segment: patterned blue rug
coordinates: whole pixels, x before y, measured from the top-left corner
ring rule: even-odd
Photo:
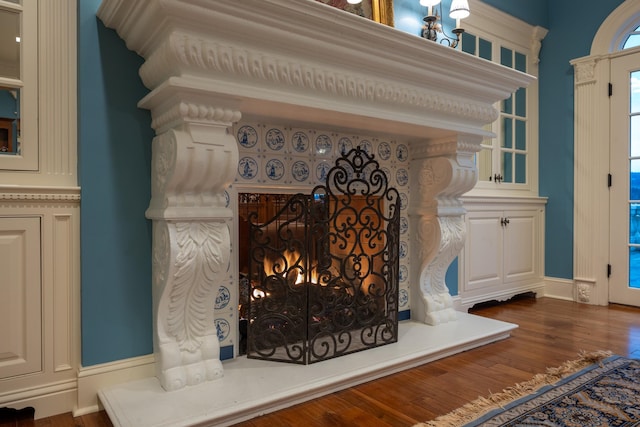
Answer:
[[[640,360],[629,359],[618,356],[605,357],[611,353],[599,352],[590,354],[583,354],[579,360],[568,362],[558,368],[549,369],[546,374],[540,374],[530,381],[505,390],[501,393],[479,399],[433,421],[419,424],[414,427],[454,427],[525,426],[570,427],[613,426],[619,427],[640,426]]]

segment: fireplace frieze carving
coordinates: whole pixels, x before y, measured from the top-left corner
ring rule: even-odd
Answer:
[[[140,74],[146,86],[152,88],[156,87],[173,75],[180,75],[187,71],[191,75],[199,77],[203,74],[237,82],[243,81],[269,87],[277,85],[288,90],[296,88],[333,97],[337,96],[374,103],[380,102],[413,109],[417,108],[485,123],[497,120],[498,112],[492,105],[442,93],[432,88],[426,90],[414,85],[399,84],[390,80],[377,79],[368,75],[366,78],[349,70],[341,70],[268,52],[248,49],[237,45],[219,43],[186,33],[174,33],[141,67]]]

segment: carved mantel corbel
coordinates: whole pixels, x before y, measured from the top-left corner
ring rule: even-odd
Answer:
[[[233,213],[226,206],[224,190],[234,179],[238,158],[237,146],[234,138],[226,130],[240,118],[240,113],[233,108],[196,102],[173,94],[161,96],[158,92],[153,92],[140,103],[151,110],[156,134],[152,144],[152,197],[146,214],[153,222],[153,253],[154,351],[156,358],[156,375],[165,390],[174,390],[222,377],[223,371],[219,356],[219,345],[214,322],[214,291],[228,268],[230,253],[230,221]],[[173,99],[173,102],[161,102],[160,98]]]
[[[411,279],[411,306],[412,318],[433,325],[449,322],[457,319],[457,314],[453,307],[453,301],[445,281],[445,277],[448,267],[462,249],[466,236],[464,217],[465,211],[460,196],[471,189],[476,183],[478,174],[473,155],[480,150],[481,137],[475,136],[458,135],[444,140],[412,145],[411,181],[417,188],[413,188],[410,204],[411,228],[416,231],[411,247],[412,259],[413,271]]]

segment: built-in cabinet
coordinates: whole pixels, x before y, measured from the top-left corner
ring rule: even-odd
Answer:
[[[544,222],[544,210],[545,198],[522,199],[518,198],[471,198],[465,198],[467,239],[459,261],[459,295],[462,308],[466,309],[478,303],[493,300],[505,300],[515,295],[531,291],[541,294],[544,290],[543,274]]]
[[[76,101],[76,14],[76,3],[65,0],[0,2],[0,17],[20,29],[15,48],[0,54],[0,97],[6,132],[4,149],[0,148],[0,407],[20,408],[34,406],[36,419],[71,410],[77,406],[78,372],[80,361],[80,267],[80,191],[78,187],[76,145],[77,114]],[[7,60],[20,65],[7,68]]]
[[[41,242],[40,238],[41,218],[37,217],[0,217],[0,268],[3,278],[0,282],[0,324],[9,327],[0,327],[0,379],[35,373],[41,370],[42,358],[41,326],[42,322],[41,303],[41,271],[40,264]]]

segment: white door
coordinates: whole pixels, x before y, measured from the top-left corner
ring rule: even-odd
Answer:
[[[610,196],[610,255],[611,273],[609,281],[609,302],[640,306],[640,51],[630,54],[613,59],[611,63],[611,81],[613,90],[611,100],[611,137],[610,154],[612,181]]]

